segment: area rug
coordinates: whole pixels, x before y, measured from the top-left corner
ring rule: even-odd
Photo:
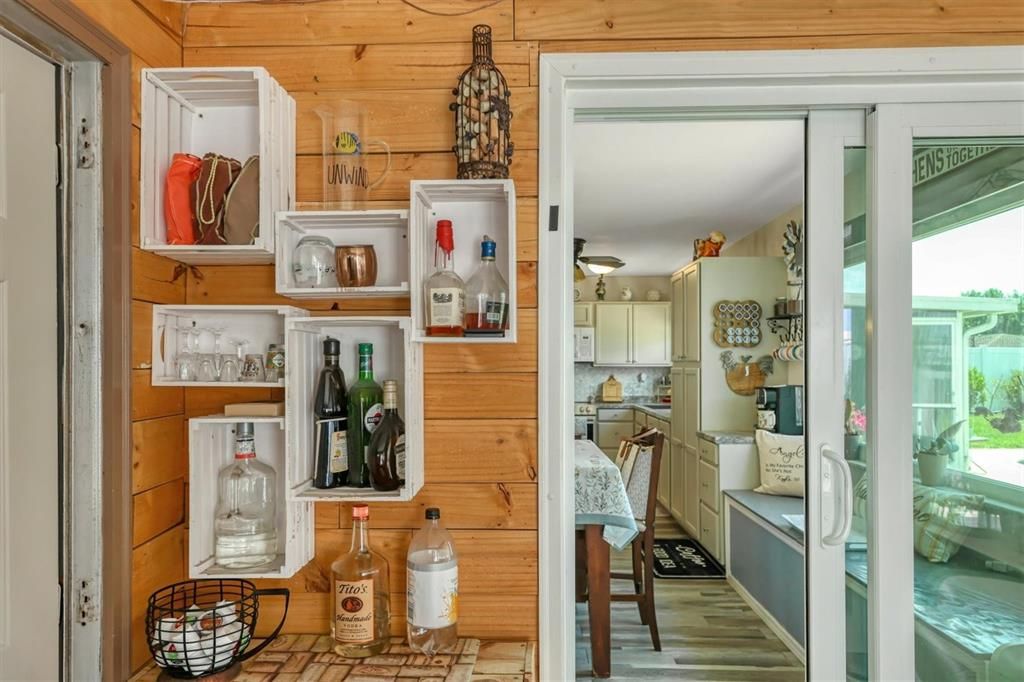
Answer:
[[[653,565],[654,574],[657,578],[668,579],[705,579],[724,578],[725,574],[723,569],[698,543],[691,539],[656,539],[654,543],[653,556],[654,560]]]

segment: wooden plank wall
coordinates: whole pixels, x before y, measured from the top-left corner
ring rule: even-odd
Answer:
[[[512,88],[514,155],[513,173],[518,193],[519,344],[512,346],[428,346],[426,356],[426,486],[412,504],[373,505],[373,540],[391,558],[395,632],[404,631],[404,556],[406,545],[426,506],[441,506],[461,552],[463,594],[460,626],[466,634],[498,638],[537,638],[537,427],[536,423],[538,58],[544,52],[785,49],[1014,44],[1024,43],[1024,5],[1018,0],[498,0],[328,0],[321,2],[182,6],[157,0],[73,0],[133,50],[135,71],[147,65],[263,65],[295,96],[298,106],[298,200],[310,208],[320,199],[319,123],[312,109],[338,95],[364,103],[371,112],[370,136],[387,139],[394,153],[391,173],[373,198],[380,207],[407,206],[409,179],[454,177],[449,90],[470,58],[470,27],[483,22],[493,27],[496,59]],[[186,268],[134,248],[133,253],[133,489],[134,495],[133,666],[147,659],[141,619],[144,598],[155,588],[184,576],[187,507],[186,418],[217,412],[225,402],[274,397],[271,389],[153,389],[149,384],[151,317],[153,303],[292,303],[275,295],[271,266]],[[328,627],[328,565],[349,544],[348,506],[324,503],[317,506],[317,558],[292,579],[276,582],[294,590],[288,631],[325,631]],[[407,312],[407,298],[338,304],[341,314]],[[138,168],[138,98],[135,90],[133,167]],[[269,600],[262,618],[266,625],[279,614]],[[316,312],[336,308],[330,301],[305,305]],[[132,245],[138,246],[137,212]]]

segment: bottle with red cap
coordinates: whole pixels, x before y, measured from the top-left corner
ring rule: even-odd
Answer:
[[[425,304],[425,318],[426,335],[431,336],[460,337],[464,334],[465,300],[465,283],[454,269],[454,242],[452,224],[450,220],[438,220],[436,227],[435,260],[436,270],[427,280],[424,286]]]
[[[364,503],[352,506],[352,537],[350,550],[332,564],[332,634],[335,641],[334,651],[341,656],[361,658],[380,654],[390,640],[389,566],[385,557],[370,548],[368,527],[369,509]]]

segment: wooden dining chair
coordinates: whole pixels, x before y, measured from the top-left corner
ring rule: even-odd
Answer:
[[[631,579],[634,585],[634,594],[611,594],[611,601],[637,602],[641,623],[649,627],[654,651],[662,651],[656,616],[653,565],[653,553],[655,534],[656,503],[661,457],[665,438],[663,433],[653,428],[628,439],[631,445],[639,445],[639,448],[630,448],[621,468],[628,471],[628,480],[624,477],[627,494],[640,532],[632,542],[632,573],[610,572],[610,579]]]

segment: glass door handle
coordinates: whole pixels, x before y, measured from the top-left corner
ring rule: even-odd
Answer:
[[[851,530],[853,511],[853,486],[851,470],[845,458],[827,445],[822,445],[821,450],[822,459],[835,464],[841,475],[842,522],[839,530],[831,534],[822,536],[821,542],[828,546],[843,546]]]

